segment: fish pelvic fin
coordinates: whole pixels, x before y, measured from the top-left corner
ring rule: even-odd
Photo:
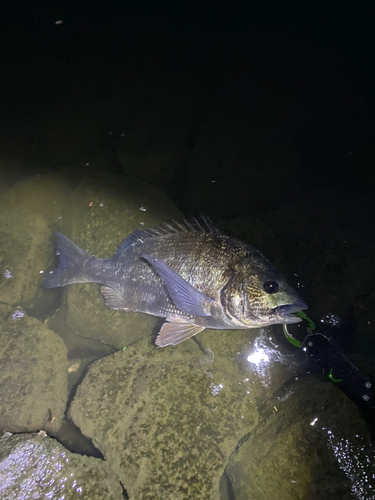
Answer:
[[[51,288],[65,286],[74,283],[81,283],[91,281],[84,273],[84,265],[88,259],[94,258],[91,254],[81,249],[74,243],[61,233],[57,232],[55,234],[57,249],[57,253],[59,256],[59,262],[58,267],[49,274],[43,283],[44,287]]]
[[[143,255],[142,257],[150,263],[162,280],[166,287],[172,301],[182,312],[194,316],[211,316],[210,307],[213,300],[207,297],[201,292],[182,278],[178,273],[173,270],[166,264],[162,260],[149,255]]]
[[[168,317],[166,322],[163,324],[155,342],[158,347],[164,347],[168,345],[176,345],[194,336],[200,332],[205,329],[205,327],[196,325],[192,323],[189,323],[182,319],[177,317]]]

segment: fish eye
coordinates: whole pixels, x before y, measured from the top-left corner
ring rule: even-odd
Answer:
[[[264,282],[263,287],[264,291],[269,294],[273,294],[278,292],[279,290],[279,286],[277,282],[273,280],[268,280]]]

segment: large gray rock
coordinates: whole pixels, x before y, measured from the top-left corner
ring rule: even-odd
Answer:
[[[121,486],[116,475],[103,460],[71,453],[54,439],[50,438],[42,431],[37,434],[12,435],[8,432],[0,438],[0,500],[19,500],[24,498],[58,500],[62,499],[69,500],[79,499],[86,500],[119,500],[123,499]]]
[[[51,260],[53,249],[52,241],[50,239],[50,232],[43,217],[35,213],[20,209],[0,210],[0,302],[18,306],[20,302],[31,301],[40,289],[44,276],[43,272]]]
[[[16,183],[3,194],[0,198],[1,207],[7,207],[7,209],[20,209],[38,214],[43,217],[47,224],[57,223],[61,218],[63,207],[68,195],[71,190],[67,177],[55,173],[51,174],[42,174],[29,177]]]
[[[269,400],[261,410],[261,420],[256,430],[252,432],[230,458],[226,471],[227,476],[231,483],[234,500],[268,500],[272,498],[283,500],[339,498],[343,500],[353,499],[352,493],[363,499],[372,499],[375,484],[373,473],[374,454],[369,433],[357,408],[334,384],[328,381],[324,383],[311,377],[302,379],[280,397]]]
[[[112,256],[124,238],[137,229],[157,226],[164,220],[182,217],[174,204],[158,189],[131,178],[115,176],[86,177],[73,193],[64,216],[63,232],[79,246],[97,257],[108,258]],[[98,284],[75,284],[68,287],[66,323],[71,330],[83,336],[93,338],[120,348],[150,334],[156,324],[156,318],[147,315],[134,313],[125,313],[109,309],[104,304],[104,300]]]
[[[223,365],[217,364],[211,352],[204,355],[192,339],[172,348],[156,349],[145,339],[124,350],[93,363],[78,389],[70,410],[70,417],[86,436],[90,437],[119,476],[131,499],[138,500],[171,498],[178,500],[219,498],[219,481],[229,457],[241,437],[253,429],[258,419],[255,399],[249,393],[249,381],[245,382],[243,375],[235,363]]]
[[[0,351],[0,432],[8,431],[15,432],[28,432],[42,429],[56,431],[60,428],[67,402],[67,350],[61,338],[46,327],[38,319],[27,317],[21,310],[1,306],[0,313],[0,343],[2,347]]]

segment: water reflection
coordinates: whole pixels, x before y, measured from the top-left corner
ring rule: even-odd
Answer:
[[[269,362],[269,357],[265,350],[259,350],[248,356],[247,360],[251,363],[252,363],[258,366],[262,362],[266,363]]]
[[[246,359],[252,372],[258,376],[263,387],[269,388],[271,384],[276,381],[272,379],[285,376],[284,370],[280,371],[280,365],[286,365],[286,368],[293,368],[295,364],[295,356],[283,354],[280,350],[280,346],[273,342],[269,329],[262,329],[259,335],[255,339],[252,345],[250,352],[247,353]]]
[[[327,433],[327,446],[333,453],[341,470],[343,471],[352,484],[351,491],[354,497],[360,500],[375,500],[374,484],[375,475],[374,472],[374,454],[372,448],[369,450],[361,436],[356,435],[357,440],[362,442],[354,443],[349,439],[342,437],[338,437],[330,430],[325,427],[321,429]]]

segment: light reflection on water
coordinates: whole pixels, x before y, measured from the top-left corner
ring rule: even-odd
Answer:
[[[274,343],[268,329],[261,329],[259,334],[255,339],[252,345],[251,349],[246,358],[252,372],[256,373],[265,389],[271,386],[272,381],[272,369],[276,363],[283,365],[286,364],[292,366],[295,361],[293,355],[286,355],[280,352],[278,345]]]
[[[324,427],[321,430],[327,434],[327,446],[333,453],[341,470],[343,471],[352,484],[351,489],[353,496],[359,500],[375,500],[375,491],[372,493],[375,476],[374,471],[374,454],[372,448],[370,450],[362,443],[354,443],[348,439],[343,437],[336,437],[333,432]],[[356,434],[358,440],[363,441],[363,438]]]

